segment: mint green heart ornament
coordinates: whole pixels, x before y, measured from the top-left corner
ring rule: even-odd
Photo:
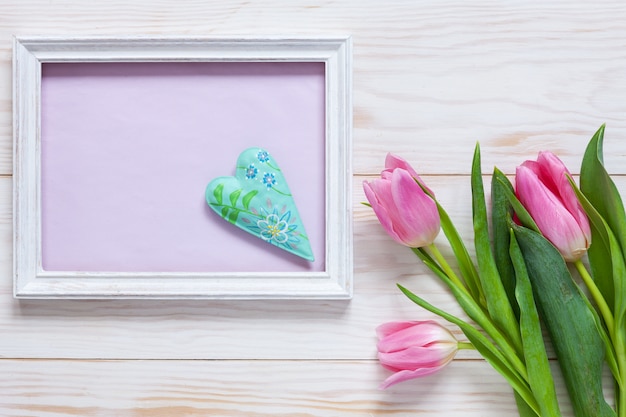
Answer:
[[[259,148],[248,148],[238,156],[235,176],[224,176],[213,179],[206,188],[206,200],[211,209],[228,222],[266,242],[310,261],[315,261],[305,229],[286,181],[277,163],[266,150]]]

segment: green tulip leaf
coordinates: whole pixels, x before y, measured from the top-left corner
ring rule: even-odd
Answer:
[[[502,176],[498,175],[494,178],[499,182],[503,183],[505,185],[499,189],[506,197],[520,223],[524,226],[538,233],[540,233],[539,229],[532,217],[516,196],[514,191],[508,179],[502,173]]]
[[[580,188],[584,198],[579,193],[579,198],[589,217],[592,230],[592,242],[588,252],[589,262],[595,282],[608,304],[613,310],[613,315],[615,319],[615,330],[622,338],[626,332],[626,270],[624,256],[626,249],[626,216],[621,198],[617,188],[603,165],[603,147],[604,125],[602,125],[592,138],[586,149],[581,167]]]
[[[517,352],[522,352],[522,346],[517,319],[499,274],[491,247],[483,183],[481,172],[480,148],[478,144],[475,149],[471,177],[473,222],[474,228],[474,242],[480,278],[490,316],[506,334],[513,344]]]
[[[589,201],[606,221],[610,228],[614,232],[621,247],[626,249],[626,215],[622,201],[618,190],[604,166],[603,161],[603,140],[605,127],[603,124],[589,142],[584,155],[581,168],[580,185],[580,189]]]
[[[616,417],[615,413],[606,402],[602,390],[602,370],[605,352],[605,347],[601,336],[597,329],[594,314],[573,280],[563,258],[555,247],[541,235],[527,228],[512,224],[516,240],[522,252],[529,277],[532,283],[535,302],[545,324],[557,356],[558,360],[575,414],[579,417],[595,416],[600,417]]]
[[[515,390],[514,392],[514,396],[518,410],[518,413],[519,417],[542,417],[534,411],[519,395]]]
[[[587,254],[594,281],[600,291],[613,311],[614,323],[613,329],[609,329],[612,335],[610,346],[608,361],[619,388],[615,396],[620,416],[626,414],[626,275],[624,261],[626,254],[626,216],[622,199],[618,190],[604,166],[603,153],[604,125],[602,125],[594,135],[587,146],[581,166],[580,189],[585,198],[578,197],[589,215],[592,231],[592,242]],[[613,352],[615,357],[610,357]],[[593,211],[589,206],[593,206]]]
[[[514,266],[509,255],[510,239],[510,228],[509,223],[513,213],[512,207],[507,196],[507,192],[513,193],[513,187],[506,176],[499,170],[495,168],[492,176],[491,187],[491,200],[492,240],[494,259],[503,285],[516,317],[519,317],[519,308],[515,296],[515,289],[516,283]]]
[[[520,311],[520,330],[522,339],[524,356],[528,374],[528,382],[540,408],[542,416],[560,416],[560,412],[548,358],[543,339],[542,330],[530,282],[522,254],[513,231],[509,229],[510,240],[510,256],[516,276],[515,294]]]
[[[626,264],[617,238],[605,220],[587,198],[570,178],[570,181],[583,208],[587,214],[590,223],[592,234],[593,259],[596,264],[594,269],[594,281],[601,293],[608,306],[611,307],[616,321],[616,328],[621,328],[620,323],[624,322],[625,309],[624,302],[624,296],[626,277]]]
[[[607,362],[617,382],[624,385],[621,381],[616,349],[620,347],[623,352],[623,343],[612,343],[610,338],[621,337],[618,329],[624,328],[625,316],[624,296],[626,275],[626,265],[617,239],[606,222],[576,185],[570,177],[570,182],[589,219],[592,233],[593,260],[596,264],[594,271],[593,281],[608,307],[612,309],[610,322],[603,325],[600,317],[596,314],[597,328],[601,334],[607,348]],[[608,335],[605,326],[612,327],[608,330],[613,336]]]
[[[445,274],[445,273],[441,267],[423,247],[419,248],[410,248],[430,269],[435,268],[440,272],[440,273]]]

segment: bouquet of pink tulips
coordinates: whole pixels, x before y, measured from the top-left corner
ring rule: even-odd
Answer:
[[[417,304],[460,328],[468,341],[458,341],[446,328],[434,321],[398,322],[384,324],[377,329],[379,358],[381,365],[394,372],[382,385],[383,389],[403,381],[432,374],[450,363],[459,349],[475,349],[511,384],[520,416],[561,416],[542,333],[541,320],[551,340],[575,415],[579,417],[626,417],[626,216],[619,192],[604,167],[602,146],[604,131],[603,125],[590,141],[582,160],[580,186],[576,185],[564,164],[551,152],[541,152],[536,161],[525,161],[516,169],[515,186],[495,167],[491,183],[491,217],[488,216],[481,174],[480,149],[476,146],[471,176],[475,261],[469,254],[464,242],[441,205],[413,168],[399,156],[388,155],[380,178],[363,184],[366,197],[383,227],[395,241],[410,248],[435,275],[445,283],[471,321],[467,322],[433,305],[401,285],[400,290]],[[607,404],[602,386],[602,368],[607,364],[615,381],[614,406]],[[457,260],[452,266],[441,253],[434,242],[441,229]],[[573,277],[566,263],[572,263],[583,284]]]

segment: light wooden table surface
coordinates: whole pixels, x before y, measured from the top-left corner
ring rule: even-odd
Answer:
[[[364,200],[360,182],[380,172],[387,151],[396,152],[412,162],[441,200],[466,238],[471,240],[468,171],[475,141],[482,144],[484,172],[488,174],[496,163],[506,173],[544,148],[558,153],[575,173],[586,142],[601,123],[607,123],[606,164],[613,174],[626,175],[626,4],[621,1],[390,1],[320,0],[217,1],[117,0],[105,2],[70,0],[2,0],[0,10],[0,416],[294,416],[516,416],[509,385],[476,355],[463,354],[439,375],[380,391],[376,387],[388,375],[375,360],[375,326],[386,321],[432,317],[400,295],[394,283],[401,283],[451,311],[459,311],[444,290],[408,250],[393,243],[381,229],[370,210],[358,203]],[[12,298],[11,119],[11,36],[17,34],[133,35],[337,34],[352,34],[354,43],[354,169],[355,297],[349,302],[298,301],[176,302],[154,301],[17,301]],[[626,179],[618,177],[621,189],[626,191]]]

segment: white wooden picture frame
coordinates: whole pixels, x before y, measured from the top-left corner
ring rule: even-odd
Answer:
[[[177,38],[128,37],[116,38],[92,37],[88,38],[19,36],[14,39],[13,64],[14,147],[13,162],[14,297],[28,299],[81,298],[85,299],[130,298],[161,299],[344,299],[352,297],[353,263],[352,259],[351,142],[351,40],[349,36],[298,38],[277,37]],[[325,69],[325,154],[324,158],[325,190],[323,196],[325,203],[325,270],[301,272],[203,272],[45,271],[42,265],[41,144],[41,97],[42,65],[48,63],[117,63],[121,62],[140,63],[185,62],[322,62]]]

